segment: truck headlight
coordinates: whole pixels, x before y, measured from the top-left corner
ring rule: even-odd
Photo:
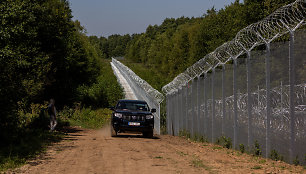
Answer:
[[[122,118],[122,114],[120,113],[115,113],[114,116],[118,118]]]
[[[153,119],[154,118],[153,115],[146,115],[146,119]]]

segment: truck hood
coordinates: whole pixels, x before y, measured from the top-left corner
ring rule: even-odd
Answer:
[[[153,114],[149,111],[138,111],[124,110],[115,110],[116,113],[122,113],[124,115],[151,115]]]

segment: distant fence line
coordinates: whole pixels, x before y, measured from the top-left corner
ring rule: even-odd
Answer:
[[[180,131],[187,131],[194,135],[205,136],[214,143],[219,136],[224,135],[233,139],[233,147],[237,149],[239,144],[244,144],[250,149],[254,146],[255,139],[259,142],[266,157],[268,157],[273,149],[283,155],[286,161],[291,162],[297,159],[305,163],[304,158],[306,154],[306,92],[306,72],[304,68],[306,51],[306,30],[297,30],[306,24],[306,0],[298,0],[293,3],[282,7],[261,21],[250,25],[238,32],[235,38],[219,47],[214,51],[198,61],[162,88],[167,97],[167,130],[169,134],[178,135]],[[277,38],[289,35],[289,42],[274,42]],[[265,50],[253,51],[261,45],[265,45]]]
[[[164,96],[158,91],[148,84],[146,81],[142,79],[126,66],[117,60],[113,58],[112,57],[112,61],[113,65],[117,67],[117,68],[123,76],[127,81],[133,91],[135,95],[138,100],[145,100],[148,104],[150,108],[154,108],[158,111],[153,115],[155,115],[154,120],[154,129],[156,134],[160,134],[160,103],[164,100]]]

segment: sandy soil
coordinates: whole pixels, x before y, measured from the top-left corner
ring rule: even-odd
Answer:
[[[192,142],[184,138],[165,135],[151,139],[143,138],[141,135],[135,134],[130,135],[124,134],[114,138],[110,137],[109,126],[100,130],[86,130],[78,128],[72,129],[68,135],[63,141],[50,146],[46,153],[29,162],[24,166],[8,173],[35,173],[39,174],[44,173],[55,173],[80,174],[95,173],[112,174],[139,173],[143,174],[148,173],[155,173],[160,174],[167,173],[184,173],[188,174],[193,173],[306,173],[306,172],[301,166],[297,167],[281,162],[277,162],[255,157],[231,150],[225,149],[215,145]]]

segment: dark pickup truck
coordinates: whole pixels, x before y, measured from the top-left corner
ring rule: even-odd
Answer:
[[[152,113],[156,112],[156,109],[150,109],[148,105],[145,101],[137,100],[119,100],[116,106],[117,107],[112,108],[113,112],[112,114],[111,125],[111,135],[112,137],[117,136],[117,133],[130,132],[138,132],[143,133],[143,136],[151,138],[152,136],[153,138],[154,121],[154,117]]]

